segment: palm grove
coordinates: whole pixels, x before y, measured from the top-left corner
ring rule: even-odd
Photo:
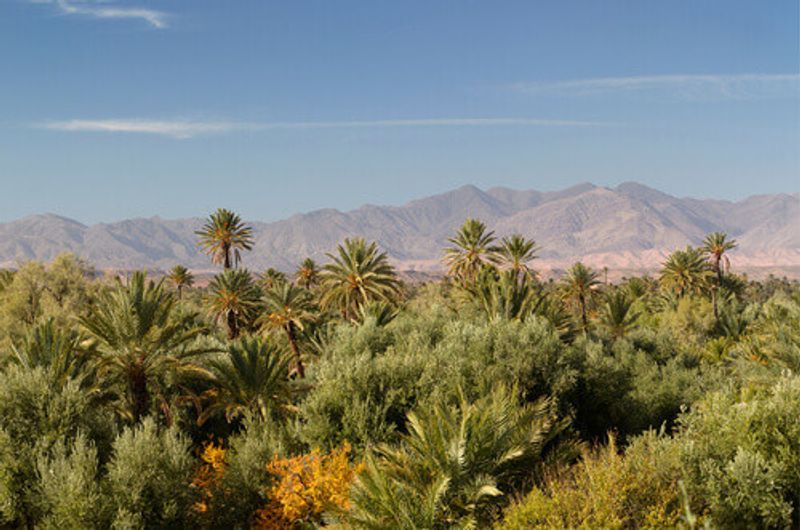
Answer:
[[[199,245],[222,270],[205,287],[196,287],[192,273],[179,264],[158,282],[139,271],[124,279],[96,278],[87,264],[70,255],[0,273],[0,323],[3,355],[0,376],[0,525],[11,528],[311,528],[321,526],[362,529],[527,528],[784,528],[800,526],[800,308],[800,286],[774,277],[758,283],[731,272],[729,254],[737,242],[720,233],[709,234],[702,246],[673,251],[657,277],[632,277],[611,286],[593,269],[577,262],[559,281],[541,281],[534,268],[538,245],[518,234],[499,238],[479,220],[469,219],[455,232],[443,254],[447,278],[424,284],[405,284],[376,244],[357,238],[343,240],[322,266],[306,258],[292,275],[271,268],[256,276],[243,267],[254,233],[234,212],[219,209],[198,232]]]

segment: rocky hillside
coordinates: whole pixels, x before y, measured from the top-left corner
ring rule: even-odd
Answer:
[[[288,270],[307,255],[324,262],[325,256],[344,237],[360,235],[377,240],[401,269],[438,270],[440,257],[448,236],[468,217],[482,218],[499,236],[516,232],[535,239],[542,248],[539,268],[561,268],[580,258],[594,266],[616,269],[645,269],[657,266],[669,250],[689,244],[697,244],[707,232],[722,230],[739,240],[740,248],[732,255],[737,265],[745,267],[800,267],[800,193],[756,196],[737,202],[675,197],[636,183],[626,183],[612,189],[584,184],[556,192],[521,191],[498,187],[483,191],[471,185],[399,206],[365,206],[349,212],[327,209],[296,215],[278,222],[266,223],[248,220],[255,230],[257,245],[245,258],[247,267],[261,269],[271,266]],[[178,262],[199,270],[209,269],[208,259],[197,251],[194,232],[202,223],[201,219],[164,220],[158,217],[87,226],[67,218],[50,214],[33,216],[0,225],[0,266],[9,267],[29,259],[48,260],[62,252],[74,252],[101,269],[168,268]]]

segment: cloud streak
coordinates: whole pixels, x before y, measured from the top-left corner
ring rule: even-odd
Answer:
[[[745,99],[781,96],[788,94],[796,94],[800,85],[800,74],[795,73],[783,74],[680,74],[595,78],[548,82],[521,82],[512,84],[507,87],[520,93],[577,96],[582,96],[609,93],[626,93],[645,92],[668,93],[690,98]]]
[[[237,122],[217,122],[174,120],[82,120],[52,121],[37,126],[49,130],[73,132],[132,133],[149,134],[184,139],[202,135],[247,131],[339,129],[372,128],[424,127],[466,127],[511,126],[582,127],[612,126],[617,124],[609,122],[520,118],[426,118],[418,119],[335,121],[281,122],[263,122],[259,123]]]
[[[97,1],[88,0],[30,0],[34,3],[54,4],[63,14],[85,16],[100,19],[131,19],[144,21],[152,27],[158,29],[164,29],[168,27],[168,15],[164,12],[146,8],[110,5],[105,2],[101,3]]]

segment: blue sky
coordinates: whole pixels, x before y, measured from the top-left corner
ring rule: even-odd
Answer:
[[[137,216],[199,216],[220,205],[235,209],[250,219],[271,220],[320,207],[353,208],[365,203],[394,204],[467,184],[549,190],[587,181],[610,186],[632,179],[678,195],[739,198],[752,194],[800,190],[800,57],[798,0],[742,1],[485,1],[463,0],[412,1],[126,0],[0,0],[0,220],[53,211],[88,223]]]

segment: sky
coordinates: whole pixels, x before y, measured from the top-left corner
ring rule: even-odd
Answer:
[[[90,223],[157,215],[168,218],[202,216],[220,206],[234,209],[248,219],[268,221],[319,208],[352,209],[364,204],[398,204],[465,185],[553,190],[588,181],[606,187],[633,180],[676,195],[738,199],[754,194],[800,191],[800,18],[798,0],[629,0],[585,1],[369,0],[0,0],[0,222],[47,211]]]

